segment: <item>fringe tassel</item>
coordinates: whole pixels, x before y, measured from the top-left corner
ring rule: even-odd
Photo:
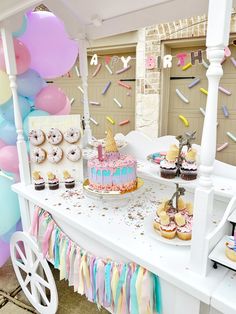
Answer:
[[[142,267],[133,263],[118,263],[101,259],[85,251],[65,235],[53,220],[50,214],[36,206],[31,229],[31,234],[36,238],[41,249],[44,255],[60,272],[60,280],[64,279],[68,280],[70,286],[74,286],[74,291],[80,293],[81,295],[85,294],[88,300],[96,303],[99,309],[103,306],[112,310],[113,314],[151,314],[162,313],[161,295],[159,278]]]

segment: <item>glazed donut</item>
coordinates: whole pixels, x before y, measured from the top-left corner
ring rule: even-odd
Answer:
[[[34,146],[38,146],[42,144],[45,140],[45,136],[43,131],[41,129],[37,129],[37,130],[34,129],[29,132],[29,139],[30,143]]]
[[[67,159],[73,162],[78,161],[81,157],[82,153],[81,155],[81,150],[79,146],[77,145],[71,145],[66,151],[66,155]]]
[[[46,135],[47,139],[48,142],[53,145],[57,145],[62,141],[63,137],[63,136],[59,129],[55,128],[50,128]]]
[[[31,154],[31,161],[34,163],[40,164],[41,163],[45,160],[46,156],[46,151],[44,149],[37,147],[35,148],[34,148]]]
[[[65,133],[64,131],[64,137],[65,141],[66,141],[71,144],[75,143],[80,139],[81,133],[80,135],[80,130],[77,128],[71,128],[73,127],[69,128]]]
[[[55,147],[51,146],[48,151],[47,157],[49,162],[54,163],[56,163],[60,162],[63,156],[63,152],[61,148],[59,147]]]

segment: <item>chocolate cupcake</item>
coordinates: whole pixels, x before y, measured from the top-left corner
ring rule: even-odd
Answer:
[[[48,181],[49,189],[51,190],[55,190],[59,188],[59,181],[57,177],[51,172],[49,172],[48,175]]]
[[[168,151],[166,155],[166,158],[160,162],[160,173],[161,177],[169,179],[171,179],[175,178],[177,172],[176,159],[177,161],[178,152],[176,149],[172,149]]]
[[[75,187],[75,181],[73,177],[72,177],[68,171],[64,171],[63,174],[65,181],[65,188],[70,189]]]
[[[187,153],[185,157],[185,159],[182,163],[180,171],[181,175],[181,178],[185,180],[195,180],[197,177],[197,173],[196,154],[196,150],[191,148]]]
[[[40,191],[40,190],[44,190],[45,188],[45,183],[44,179],[40,176],[40,172],[36,171],[34,171],[33,174],[34,184],[35,190]]]

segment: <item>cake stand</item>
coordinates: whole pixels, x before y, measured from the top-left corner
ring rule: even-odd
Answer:
[[[83,186],[84,191],[85,195],[91,198],[107,202],[114,202],[118,205],[122,205],[125,204],[133,197],[141,191],[144,184],[144,182],[141,178],[137,178],[137,187],[134,191],[122,193],[119,191],[101,191],[93,189],[89,186],[89,180],[87,179],[84,181]]]

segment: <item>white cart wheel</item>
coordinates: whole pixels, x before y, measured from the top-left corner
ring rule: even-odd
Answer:
[[[23,291],[30,302],[40,314],[52,314],[56,313],[58,305],[58,296],[54,278],[47,262],[43,255],[39,250],[37,245],[26,232],[15,232],[11,239],[10,247],[12,263],[18,280],[21,286]]]

